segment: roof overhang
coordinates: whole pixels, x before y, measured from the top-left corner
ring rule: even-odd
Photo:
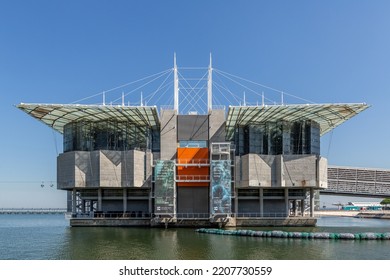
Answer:
[[[147,127],[155,127],[160,125],[160,123],[156,106],[124,106],[102,105],[87,105],[65,104],[28,104],[22,103],[16,106],[31,116],[49,126],[62,134],[66,124],[79,121],[88,121],[95,122],[109,120],[114,120],[120,122],[127,122],[132,123],[138,126]]]
[[[251,124],[258,124],[268,122],[273,122],[286,121],[290,122],[306,120],[311,120],[317,122],[320,126],[320,132],[321,136],[368,108],[369,105],[362,103],[355,103],[353,104],[305,104],[283,105],[248,106],[229,106],[226,124],[227,139],[231,139],[233,136],[235,127],[240,126],[245,126]]]

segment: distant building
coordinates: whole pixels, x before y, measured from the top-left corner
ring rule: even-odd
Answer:
[[[342,206],[342,210],[353,210],[357,211],[372,210],[382,210],[382,205],[379,203],[381,202],[350,202],[346,205]]]
[[[314,194],[316,190],[327,188],[327,159],[320,156],[320,137],[334,128],[367,108],[367,104],[326,104],[229,106],[228,110],[213,107],[212,102],[211,64],[209,70],[207,115],[193,112],[183,115],[179,113],[177,73],[175,75],[174,104],[173,108],[159,108],[155,106],[39,104],[21,104],[17,107],[49,126],[63,135],[63,153],[57,157],[57,189],[69,192],[68,210],[71,214],[70,225],[75,226],[147,226],[151,225],[200,226],[314,225]]]

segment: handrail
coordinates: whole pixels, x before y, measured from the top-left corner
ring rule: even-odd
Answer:
[[[208,159],[194,159],[188,158],[190,159],[184,158],[180,158],[182,159],[177,159],[174,161],[178,164],[185,165],[197,165],[201,164],[208,165],[210,164],[210,160]]]
[[[242,218],[262,218],[283,217],[288,217],[288,215],[284,212],[273,212],[259,213],[253,212],[255,213],[237,213],[236,216]]]
[[[210,181],[210,176],[208,175],[176,175],[176,181]]]

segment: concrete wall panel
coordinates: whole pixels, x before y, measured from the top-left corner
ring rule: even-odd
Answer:
[[[160,160],[173,160],[176,158],[177,140],[177,116],[175,110],[161,110],[161,129],[160,142],[161,147]]]
[[[283,158],[283,168],[284,186],[291,187],[316,187],[317,183],[317,156],[313,155],[284,155]]]
[[[225,110],[212,110],[210,115],[209,116],[209,139],[211,143],[216,142],[226,142],[226,138],[225,119]]]
[[[180,140],[195,140],[193,141],[202,140],[209,140],[209,126],[208,115],[177,115],[177,138],[180,142]]]

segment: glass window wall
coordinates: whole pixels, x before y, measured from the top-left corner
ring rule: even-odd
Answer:
[[[145,149],[150,148],[148,143],[153,143],[153,141],[149,141],[150,132],[148,127],[142,127],[126,122],[109,121],[93,122],[86,122],[82,121],[80,122],[75,122],[65,125],[64,130],[64,152],[73,151],[113,150],[119,150],[121,151],[135,149]]]
[[[258,124],[253,124],[246,126],[235,128],[235,135],[236,155],[242,155],[250,153],[259,154],[279,155],[280,154],[288,155],[293,154],[320,154],[320,128],[319,124],[313,121],[288,122],[285,121],[281,122],[270,122]]]

